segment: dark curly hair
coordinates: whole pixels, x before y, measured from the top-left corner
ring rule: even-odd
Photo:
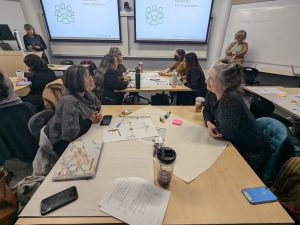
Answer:
[[[5,83],[4,75],[1,71],[0,74],[0,101],[1,101],[5,99],[9,96],[9,88]]]
[[[24,62],[29,68],[30,72],[35,73],[37,73],[45,70],[49,68],[48,67],[45,61],[37,55],[35,54],[29,54],[24,57]]]

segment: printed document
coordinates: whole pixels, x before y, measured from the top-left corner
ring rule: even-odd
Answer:
[[[156,186],[150,182],[138,177],[129,177],[125,178],[119,178],[114,181],[114,184],[112,189],[104,195],[100,202],[99,201],[100,210],[122,221],[131,225],[162,225],[163,220],[170,196],[171,192]]]

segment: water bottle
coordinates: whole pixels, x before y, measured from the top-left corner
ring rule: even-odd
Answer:
[[[139,67],[136,67],[135,70],[135,77],[136,89],[140,89],[140,85],[141,87],[140,82],[141,76],[140,78],[141,74],[140,76],[140,71]]]
[[[176,88],[177,80],[177,72],[175,71],[173,72],[172,73],[172,86],[171,84],[172,88]]]

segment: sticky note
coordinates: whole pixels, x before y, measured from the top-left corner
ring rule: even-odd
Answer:
[[[181,125],[182,124],[182,120],[176,119],[175,118],[172,122],[172,124],[177,125]]]
[[[277,96],[282,97],[286,97],[286,94],[282,93],[278,93]]]

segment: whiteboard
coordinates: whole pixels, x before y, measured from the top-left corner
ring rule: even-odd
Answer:
[[[247,31],[247,37],[246,41],[249,45],[249,50],[245,57],[245,62],[252,62],[262,64],[268,64],[276,66],[288,66],[293,65],[299,67],[300,65],[300,0],[279,0],[277,1],[273,1],[250,4],[246,4],[233,6],[231,12],[224,43],[223,46],[223,57],[225,49],[229,43],[233,41],[235,33],[239,30],[242,29]]]

